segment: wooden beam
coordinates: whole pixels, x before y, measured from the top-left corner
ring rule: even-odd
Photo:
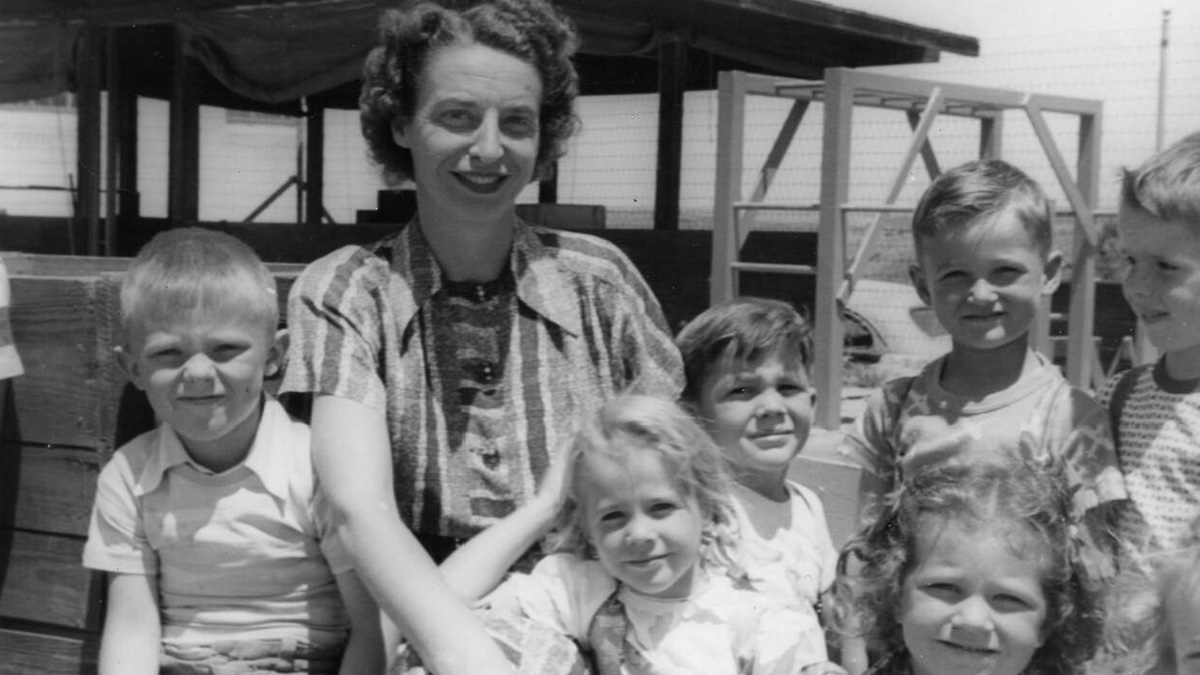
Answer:
[[[681,172],[684,101],[687,67],[687,43],[680,39],[673,39],[659,46],[659,93],[658,144],[655,205],[655,229],[671,231],[679,229],[679,205]]]
[[[844,276],[845,260],[845,243],[840,217],[840,207],[848,202],[852,119],[854,104],[854,82],[848,70],[830,68],[826,73],[824,107],[818,248],[818,268],[813,329],[816,353],[822,355],[814,365],[814,384],[818,393],[814,424],[835,431],[840,428],[840,401],[844,330],[842,323],[842,308],[836,297]]]
[[[117,212],[121,218],[132,219],[140,217],[140,201],[138,189],[138,100],[136,91],[129,77],[120,77],[109,86],[110,95],[117,100],[117,147],[119,151],[117,166],[119,192],[117,196]],[[125,61],[129,52],[130,29],[116,28],[116,51],[110,55],[110,59],[118,64],[118,69],[123,70]]]
[[[96,255],[98,248],[101,184],[101,82],[104,75],[102,31],[94,25],[87,25],[81,30],[76,65],[78,87],[76,100],[78,111],[77,138],[77,164],[76,175],[78,192],[71,248],[72,253]]]
[[[170,114],[168,201],[168,216],[173,228],[198,219],[199,177],[199,107],[197,92],[191,81],[193,71],[198,67],[186,43],[186,39],[179,26],[175,26],[175,33]]]
[[[725,71],[718,75],[718,118],[716,145],[716,178],[715,182],[710,283],[710,305],[733,297],[736,292],[736,276],[729,263],[737,259],[738,245],[734,223],[735,216],[733,205],[741,200],[741,186],[744,144],[745,100],[748,75],[739,71]]]
[[[306,125],[306,147],[304,192],[306,200],[305,209],[305,222],[310,225],[319,225],[322,221],[324,210],[323,200],[324,180],[324,107],[313,106],[308,109]]]

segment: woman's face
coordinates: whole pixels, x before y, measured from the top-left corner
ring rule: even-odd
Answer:
[[[423,213],[465,218],[511,209],[519,192],[531,181],[537,160],[542,89],[541,79],[533,65],[507,53],[474,42],[443,47],[432,53],[425,66],[412,118],[399,123],[392,132],[396,143],[412,152],[414,177]]]

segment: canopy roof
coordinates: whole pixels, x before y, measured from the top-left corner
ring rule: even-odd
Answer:
[[[399,4],[394,0],[174,0],[5,0],[0,5],[0,101],[26,100],[76,88],[75,55],[84,25],[122,28],[119,67],[133,79],[139,94],[166,98],[170,87],[172,47],[176,28],[207,71],[199,82],[201,101],[208,104],[294,111],[299,97],[320,97],[324,105],[353,107],[361,64],[372,43],[379,11]],[[733,68],[816,79],[827,66],[850,67],[936,61],[942,51],[973,56],[979,52],[978,40],[809,0],[555,0],[575,21],[583,37],[579,66],[585,93],[653,92],[657,85],[656,51],[665,41],[684,40],[690,47],[688,85],[693,88],[712,87],[718,70]],[[463,4],[472,0],[443,0],[443,4]]]

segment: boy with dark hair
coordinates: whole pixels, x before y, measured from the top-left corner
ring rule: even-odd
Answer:
[[[819,608],[834,579],[836,556],[819,495],[787,477],[789,468],[810,436],[814,393],[808,373],[814,358],[810,324],[788,303],[763,298],[739,297],[713,306],[693,319],[676,337],[687,375],[682,399],[721,449],[735,478],[733,501],[740,523],[741,547],[748,576],[756,589],[805,607]]]

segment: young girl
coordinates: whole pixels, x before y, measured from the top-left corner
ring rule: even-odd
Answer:
[[[894,675],[1069,675],[1080,672],[1097,647],[1101,612],[1077,558],[1078,538],[1065,516],[1068,501],[1063,481],[1051,472],[992,465],[949,465],[926,470],[908,479],[888,501],[879,517],[848,544],[839,561],[838,599],[841,624],[861,630],[875,656],[869,673]]]
[[[525,626],[532,624],[579,643],[599,675],[666,673],[780,675],[825,670],[826,655],[822,630],[811,608],[787,607],[744,586],[733,548],[734,529],[721,453],[694,420],[674,403],[646,396],[626,395],[608,402],[583,426],[535,500],[464,545],[441,567],[449,585],[471,601],[490,591],[479,605],[496,615]],[[507,566],[554,524],[552,552],[528,574],[515,574],[493,590]],[[533,666],[524,651],[519,651],[521,673],[566,672],[575,665],[565,659]]]

